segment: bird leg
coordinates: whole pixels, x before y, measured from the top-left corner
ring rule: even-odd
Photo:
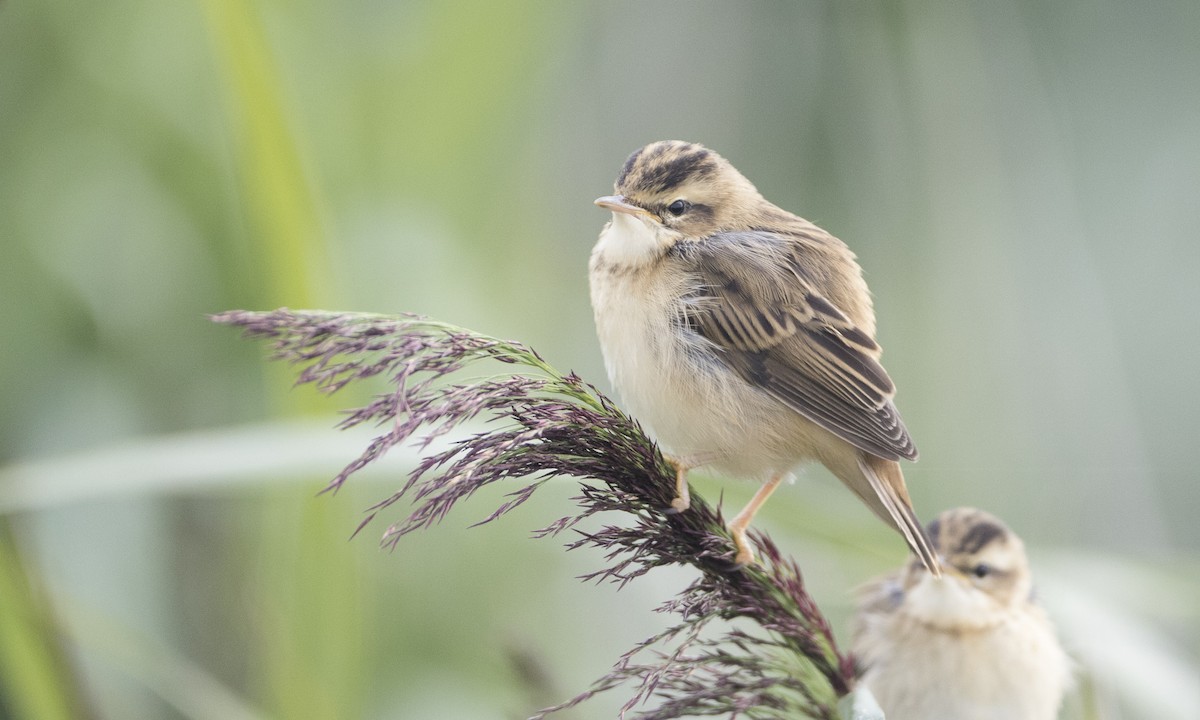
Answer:
[[[726,525],[733,538],[737,551],[735,561],[740,567],[754,562],[754,554],[746,536],[746,531],[757,512],[782,481],[785,475],[781,473],[774,476],[767,482],[761,486],[749,503]]]
[[[687,480],[687,473],[694,466],[685,458],[676,458],[666,457],[667,462],[676,470],[675,492],[676,496],[671,502],[669,513],[678,513],[686,511],[690,506],[690,492]]]

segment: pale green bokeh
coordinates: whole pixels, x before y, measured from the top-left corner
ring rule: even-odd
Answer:
[[[606,385],[590,321],[584,266],[605,214],[592,206],[633,148],[669,136],[703,142],[725,154],[771,199],[840,235],[858,254],[875,295],[885,362],[900,388],[898,402],[923,456],[906,474],[921,516],[966,503],[996,512],[1028,540],[1046,602],[1089,674],[1066,716],[1195,718],[1200,700],[1200,523],[1193,457],[1200,297],[1200,3],[1159,0],[1145,3],[883,2],[788,3],[280,2],[103,2],[0,5],[0,332],[7,341],[0,360],[0,717],[518,718],[582,690],[625,650],[663,625],[652,609],[688,581],[682,570],[616,592],[572,580],[603,562],[527,536],[570,510],[570,484],[553,485],[500,524],[467,530],[500,500],[499,492],[475,499],[435,530],[406,538],[393,554],[375,549],[375,528],[347,543],[360,511],[396,486],[403,460],[360,479],[332,498],[313,495],[356,446],[290,417],[301,414],[325,428],[365,390],[330,400],[290,389],[290,370],[264,367],[264,350],[205,320],[211,311],[282,306],[421,313],[535,345],[550,362]],[[771,500],[761,522],[798,561],[843,638],[852,587],[903,559],[903,545],[822,471],[812,471]],[[698,478],[698,490],[738,506],[753,488]],[[587,705],[571,717],[611,717],[621,696]]]

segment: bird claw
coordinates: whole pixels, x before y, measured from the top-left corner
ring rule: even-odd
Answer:
[[[743,538],[738,537],[736,542],[737,548],[737,553],[734,559],[735,569],[740,569],[757,562],[753,551]]]

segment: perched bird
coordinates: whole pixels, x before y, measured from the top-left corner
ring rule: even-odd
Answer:
[[[976,509],[960,508],[944,512],[929,524],[928,532],[943,562],[944,577],[934,578],[917,562],[864,588],[856,620],[854,651],[865,671],[859,682],[869,688],[889,720],[1053,720],[1070,681],[1071,663],[1059,644],[1048,618],[1031,597],[1032,581],[1022,541],[994,516]]]
[[[628,158],[615,182],[615,194],[594,201],[613,213],[593,251],[588,267],[594,316],[608,374],[631,414],[647,425],[668,452],[677,471],[676,512],[689,507],[687,471],[698,466],[765,482],[751,501],[729,524],[741,565],[754,559],[745,532],[756,512],[793,468],[807,461],[819,461],[906,539],[913,551],[936,575],[938,562],[912,509],[898,459],[916,459],[917,452],[893,403],[894,385],[880,363],[871,298],[854,255],[841,241],[815,225],[768,202],[745,177],[720,155],[697,144],[664,140],[643,147]]]

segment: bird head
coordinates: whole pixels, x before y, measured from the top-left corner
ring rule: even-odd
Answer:
[[[614,184],[615,195],[598,198],[594,203],[614,212],[614,223],[623,217],[639,219],[657,234],[672,241],[703,238],[721,231],[748,229],[770,204],[765,201],[751,182],[719,154],[698,144],[676,141],[660,141],[644,146],[629,156]]]
[[[1031,600],[1032,580],[1023,543],[1004,523],[991,514],[971,508],[957,508],[942,513],[929,524],[927,530],[941,561],[945,576],[939,579],[929,574],[919,562],[911,562],[905,577],[906,608],[925,621],[947,628],[959,627],[963,629],[994,624],[1011,611]]]

